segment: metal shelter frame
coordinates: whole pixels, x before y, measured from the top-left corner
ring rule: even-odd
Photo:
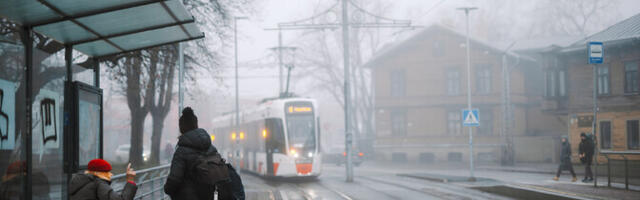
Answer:
[[[89,57],[93,66],[86,68],[93,69],[94,75],[93,87],[100,88],[99,60],[106,57],[171,44],[204,38],[204,34],[198,29],[195,20],[178,0],[116,0],[104,1],[82,0],[2,0],[0,4],[0,17],[5,18],[21,26],[25,57],[25,83],[26,91],[32,91],[33,83],[33,32],[37,32],[64,45],[65,56],[66,80],[69,84],[73,81],[72,60],[72,53],[74,49],[83,53]],[[32,160],[33,133],[30,128],[26,128],[25,135],[22,139],[26,149],[26,178],[23,187],[23,199],[32,200],[33,187],[32,174],[33,165]],[[66,157],[69,152],[65,143],[62,152],[65,156],[63,163],[68,182],[72,171],[67,171],[71,163]],[[26,115],[25,124],[29,127],[32,123],[32,105],[28,104],[26,108]],[[70,94],[69,87],[64,87],[65,99],[64,112],[68,113],[71,108],[67,100]],[[30,102],[35,96],[30,92],[26,92],[26,102]],[[64,142],[71,133],[65,124],[64,133]],[[67,198],[66,189],[62,189],[62,198]]]

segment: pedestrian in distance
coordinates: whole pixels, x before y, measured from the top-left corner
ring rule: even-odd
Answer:
[[[580,138],[581,136],[581,141],[579,145],[579,156],[581,161],[585,166],[585,176],[582,182],[589,182],[593,181],[593,176],[591,168],[592,161],[593,159],[594,149],[595,147],[593,139],[585,134],[586,133],[581,133]]]
[[[573,176],[572,181],[573,182],[577,181],[576,175],[573,168],[571,161],[571,147],[566,136],[563,136],[561,140],[562,141],[562,145],[560,158],[560,162],[561,162],[558,168],[556,175],[553,179],[553,180],[558,181],[560,176],[561,172],[565,170],[569,170],[572,176]]]
[[[204,129],[198,128],[197,118],[191,108],[184,108],[179,119],[179,129],[181,134],[178,139],[177,146],[172,158],[170,170],[167,180],[164,186],[164,192],[174,200],[207,200],[214,199],[216,188],[218,192],[218,199],[244,199],[244,192],[240,178],[236,172],[220,155],[217,150],[212,144],[210,136]]]
[[[136,173],[131,167],[130,163],[128,164],[126,174],[126,183],[121,193],[119,194],[110,186],[111,182],[112,173],[110,172],[112,169],[111,165],[106,161],[102,159],[93,159],[88,164],[88,169],[83,173],[73,175],[71,181],[69,188],[70,200],[133,200],[137,191],[137,187],[134,181]]]

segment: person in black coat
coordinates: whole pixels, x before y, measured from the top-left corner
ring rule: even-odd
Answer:
[[[567,139],[567,137],[563,136],[562,139],[562,145],[560,158],[560,162],[561,162],[558,168],[556,175],[553,179],[553,180],[558,181],[560,175],[563,170],[569,170],[572,176],[573,176],[572,181],[573,182],[577,181],[576,175],[573,169],[573,167],[571,161],[571,147]]]
[[[179,128],[182,135],[178,138],[177,148],[172,158],[170,172],[167,178],[166,184],[164,186],[164,192],[171,197],[172,200],[205,200],[213,199],[216,187],[211,185],[198,184],[195,180],[193,170],[198,155],[203,152],[217,152],[217,150],[211,143],[209,134],[203,129],[198,128],[197,122],[197,118],[191,108],[187,107],[182,111],[182,115],[179,120]]]
[[[582,163],[585,164],[585,178],[581,181],[584,182],[588,182],[593,181],[593,176],[591,168],[593,157],[595,145],[592,139],[587,137],[585,133],[581,133],[580,138],[581,136],[581,141],[579,145],[579,155]]]

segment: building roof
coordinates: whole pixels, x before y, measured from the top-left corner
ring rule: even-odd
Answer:
[[[597,41],[602,42],[606,45],[612,45],[623,44],[629,41],[638,40],[640,39],[640,13],[633,16],[615,24],[611,26],[606,29],[599,32],[591,35],[580,40],[574,43],[567,48],[562,51],[567,52],[585,49],[588,42],[593,41]]]
[[[541,37],[525,39],[517,40],[514,44],[511,50],[518,52],[545,51],[544,50],[552,48],[561,48],[566,47],[570,45],[583,38],[579,36],[549,36],[547,37]],[[506,49],[511,43],[501,43],[501,44],[496,45],[502,49]]]
[[[375,63],[387,58],[391,53],[406,47],[411,44],[415,43],[416,40],[420,40],[425,39],[426,36],[433,31],[442,31],[462,38],[466,37],[466,34],[457,31],[439,24],[434,24],[429,26],[423,30],[412,35],[408,38],[402,41],[389,45],[378,52],[379,53],[374,54],[372,58],[364,64],[364,67],[375,67]],[[504,49],[498,47],[487,42],[474,38],[470,36],[469,41],[471,44],[471,46],[478,45],[486,48],[495,52],[503,53]],[[523,56],[510,51],[507,51],[507,55],[514,57],[522,58],[533,61],[533,59],[528,57]]]
[[[66,45],[71,45],[75,49],[91,57],[98,57],[139,50],[151,47],[202,38],[204,34],[198,28],[193,17],[184,7],[180,1],[174,0],[110,0],[106,1],[84,0],[1,0],[0,5],[0,15],[25,27],[31,27],[33,31],[37,32]]]

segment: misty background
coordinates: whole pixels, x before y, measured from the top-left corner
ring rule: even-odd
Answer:
[[[506,48],[509,44],[532,45],[517,42],[533,39],[564,36],[571,37],[584,37],[640,12],[640,1],[632,0],[546,0],[532,1],[496,0],[355,0],[356,4],[373,14],[393,19],[410,20],[414,28],[398,29],[371,28],[367,29],[351,29],[351,59],[355,80],[353,102],[357,103],[355,119],[356,137],[375,134],[372,110],[374,93],[370,86],[370,71],[363,66],[368,60],[393,43],[407,38],[432,24],[439,24],[464,33],[465,18],[463,13],[454,9],[463,6],[476,6],[480,9],[470,14],[470,37]],[[202,28],[207,36],[199,47],[190,41],[185,52],[195,57],[204,56],[197,53],[198,48],[206,47],[210,53],[196,67],[192,67],[186,86],[185,105],[193,107],[199,119],[200,127],[211,131],[211,119],[223,113],[232,111],[234,100],[234,60],[233,25],[230,19],[234,16],[245,16],[250,19],[237,21],[240,109],[256,105],[261,99],[277,96],[279,91],[277,55],[269,49],[278,45],[278,32],[264,29],[277,27],[278,23],[294,21],[312,16],[328,9],[339,1],[329,0],[308,0],[304,1],[284,0],[246,0],[239,2],[221,2],[229,5],[226,18]],[[318,99],[321,120],[323,149],[344,147],[344,128],[342,90],[342,56],[341,31],[337,30],[300,30],[282,31],[283,45],[296,47],[294,67],[292,71],[290,91],[300,96]],[[126,97],[119,89],[121,83],[106,76],[101,76],[105,94],[104,105],[105,156],[112,159],[117,146],[129,143],[131,130],[130,110],[126,105]],[[161,150],[163,151],[166,143],[175,144],[178,136],[177,79],[171,94],[172,101],[162,129]],[[152,117],[146,117],[144,122],[143,141],[145,148],[151,146]],[[327,22],[339,20],[339,13],[318,18]],[[102,68],[104,75],[109,73],[107,66]],[[207,16],[197,16],[196,20],[202,20]]]

